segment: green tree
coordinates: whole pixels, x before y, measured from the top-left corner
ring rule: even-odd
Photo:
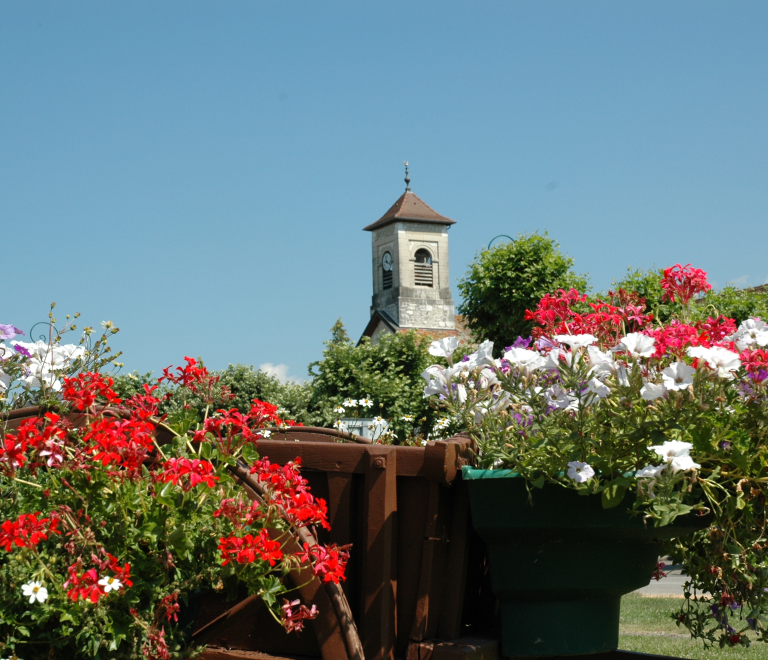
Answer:
[[[491,339],[498,349],[513,342],[517,336],[529,336],[533,324],[524,318],[526,310],[535,308],[541,298],[546,294],[561,288],[567,290],[573,287],[583,293],[588,287],[587,276],[575,274],[572,270],[573,260],[569,257],[561,254],[559,244],[545,234],[518,235],[515,240],[481,251],[470,265],[469,270],[458,286],[463,299],[457,310],[466,318],[468,326],[477,340]]]
[[[368,414],[381,416],[390,419],[391,427],[400,438],[411,427],[400,419],[405,415],[413,415],[418,420],[426,418],[422,425],[423,430],[431,428],[434,412],[423,395],[424,381],[420,374],[436,360],[428,353],[429,339],[420,338],[414,331],[382,336],[375,345],[366,336],[358,346],[351,342],[340,319],[331,330],[331,339],[326,342],[322,360],[312,363],[309,367],[309,374],[312,379],[311,415],[319,426],[331,426],[338,416],[333,412],[333,408],[348,398],[370,398],[375,404]]]
[[[691,313],[695,320],[701,320],[721,314],[734,319],[737,324],[751,317],[756,316],[765,320],[768,319],[768,287],[759,287],[744,289],[739,289],[731,285],[726,285],[723,289],[710,291],[695,304],[691,306]]]

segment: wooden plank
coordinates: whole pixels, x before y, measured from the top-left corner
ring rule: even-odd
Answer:
[[[395,518],[397,507],[396,479],[397,467],[397,453],[393,447],[373,445],[365,448],[366,455],[363,517],[362,525],[364,540],[362,568],[361,602],[362,610],[360,634],[366,660],[394,660],[396,633],[396,562],[394,556],[396,535]]]
[[[355,473],[360,474],[365,473],[365,463],[363,457],[368,446],[359,444],[330,442],[270,440],[260,440],[255,444],[260,454],[274,462],[282,464],[301,456],[303,468],[329,472]],[[425,447],[388,446],[389,449],[397,454],[397,476],[406,476],[421,477],[444,484],[451,483],[457,475],[462,463],[466,464],[468,442],[460,438],[456,441],[438,442],[430,443]]]
[[[397,628],[398,632],[396,650],[398,657],[403,654],[410,641],[410,635],[419,599],[419,589],[422,565],[423,542],[429,496],[430,483],[426,479],[413,477],[398,477],[397,484],[398,506],[397,521],[398,534],[397,543],[398,588],[397,597]]]
[[[340,545],[352,543],[351,531],[352,473],[343,473],[327,472],[329,498],[328,499],[329,522],[331,526],[330,537],[331,542]]]
[[[424,532],[418,600],[410,635],[411,640],[418,641],[431,638],[437,634],[443,587],[445,582],[446,548],[447,542],[445,530],[446,512],[446,492],[443,486],[435,482],[429,482],[429,492]]]
[[[469,501],[466,483],[459,480],[452,485],[453,493],[453,508],[448,551],[446,572],[451,578],[445,586],[439,624],[438,635],[441,639],[451,640],[460,637],[462,632],[461,623],[467,578],[468,551],[469,541]]]

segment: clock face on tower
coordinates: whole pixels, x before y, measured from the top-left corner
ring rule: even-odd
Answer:
[[[382,259],[382,267],[384,271],[388,272],[392,271],[393,265],[393,260],[391,255],[389,252],[385,252]]]

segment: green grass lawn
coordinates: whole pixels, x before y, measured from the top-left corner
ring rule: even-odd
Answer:
[[[676,598],[651,598],[632,593],[622,598],[619,647],[622,650],[704,660],[719,658],[754,660],[768,660],[768,643],[754,643],[748,648],[741,647],[720,649],[719,647],[705,649],[701,641],[691,639],[687,629],[678,626],[668,615],[679,607],[680,600]]]

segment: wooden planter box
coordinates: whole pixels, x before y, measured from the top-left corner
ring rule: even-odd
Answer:
[[[332,531],[321,533],[319,541],[352,545],[346,580],[342,585],[362,643],[365,660],[389,660],[409,654],[416,659],[423,657],[424,640],[450,640],[491,631],[497,620],[496,604],[487,581],[484,546],[472,530],[466,489],[460,478],[461,466],[471,463],[471,442],[466,435],[429,443],[424,447],[404,447],[372,444],[366,439],[327,429],[297,427],[258,442],[259,455],[282,465],[300,456],[303,475],[308,479],[313,495],[327,500]],[[256,651],[281,656],[290,655],[319,656],[332,660],[322,647],[324,627],[331,632],[341,623],[316,621],[300,635],[286,635],[256,601],[204,639],[210,646],[229,650]],[[232,607],[220,596],[209,599],[199,621],[203,625]],[[208,650],[204,658],[221,658],[223,651]]]

